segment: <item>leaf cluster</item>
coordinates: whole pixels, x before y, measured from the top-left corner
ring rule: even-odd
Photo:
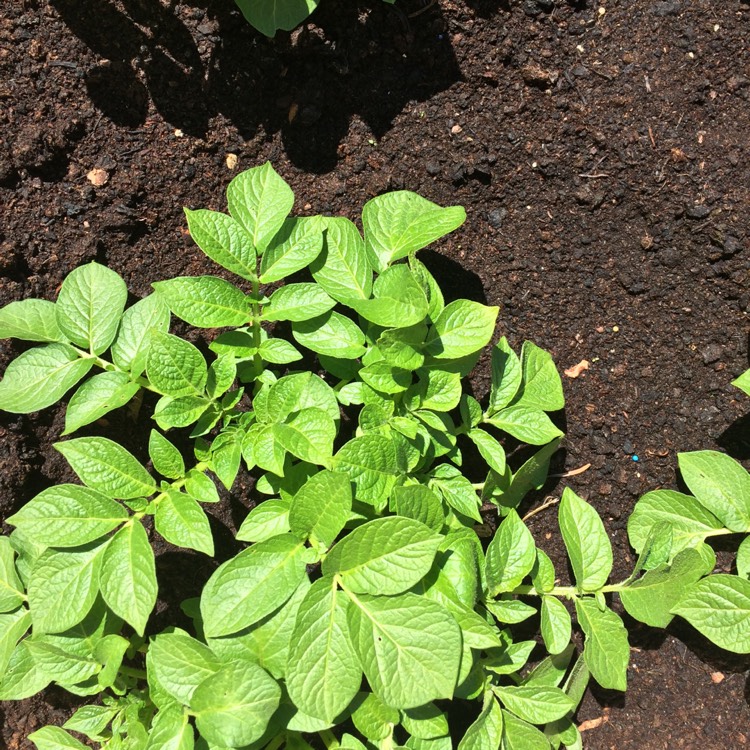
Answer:
[[[234,276],[181,277],[154,283],[154,293],[129,306],[123,279],[97,263],[83,266],[66,277],[56,301],[23,300],[0,309],[0,335],[37,343],[10,363],[0,384],[0,409],[23,414],[47,407],[77,388],[66,404],[65,434],[73,433],[123,405],[154,402],[146,465],[113,439],[88,436],[65,439],[56,445],[81,482],[48,487],[6,520],[15,530],[0,542],[0,699],[23,699],[54,683],[77,695],[101,697],[78,710],[64,727],[46,727],[30,735],[40,750],[83,747],[75,732],[113,750],[309,748],[448,750],[581,747],[573,716],[590,677],[606,688],[625,690],[629,655],[627,632],[612,604],[614,594],[631,616],[657,628],[679,614],[726,650],[750,652],[750,548],[744,540],[737,551],[737,575],[713,574],[716,560],[707,538],[750,531],[750,477],[732,458],[709,452],[682,455],[679,463],[692,496],[661,490],[642,497],[627,528],[639,561],[627,581],[609,583],[614,554],[595,508],[566,488],[557,515],[574,579],[562,586],[552,561],[536,544],[518,509],[528,491],[542,486],[562,435],[548,414],[564,407],[560,378],[549,354],[527,341],[517,354],[503,337],[491,348],[492,388],[483,405],[465,391],[463,381],[493,336],[498,309],[463,299],[446,303],[438,284],[415,253],[463,224],[463,208],[442,208],[405,190],[376,197],[363,207],[362,228],[342,217],[292,217],[293,192],[268,164],[237,176],[227,190],[229,212],[186,211],[191,235],[204,254]],[[240,470],[252,473],[256,501],[235,536],[248,546],[216,567],[204,588],[181,606],[193,626],[156,632],[148,626],[159,596],[154,537],[206,556],[216,554],[207,507],[220,501],[220,489],[231,492]],[[172,316],[210,332],[209,355],[169,331]],[[195,443],[189,459],[165,433],[186,429]],[[455,737],[457,709],[475,718],[465,733]],[[521,464],[505,449],[520,442],[529,446]],[[498,518],[497,532],[488,540],[483,523],[488,513]],[[584,635],[581,655],[572,646],[574,622]],[[538,623],[540,637],[529,639],[527,621]]]

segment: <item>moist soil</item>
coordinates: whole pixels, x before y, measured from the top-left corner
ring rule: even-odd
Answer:
[[[502,307],[497,330],[517,348],[526,338],[551,351],[562,371],[587,360],[589,369],[564,376],[566,442],[550,468],[558,476],[523,504],[530,510],[569,486],[593,503],[604,519],[615,550],[615,576],[626,576],[634,563],[625,524],[638,496],[651,489],[678,487],[677,452],[701,449],[724,450],[742,461],[750,458],[749,403],[729,382],[748,366],[749,250],[750,5],[739,0],[494,1],[490,0],[398,0],[396,4],[325,0],[304,28],[269,41],[247,26],[229,0],[4,0],[0,17],[0,304],[29,297],[53,299],[67,272],[94,259],[123,275],[135,300],[149,292],[151,281],[218,271],[190,241],[182,207],[225,209],[224,190],[236,172],[269,160],[296,191],[296,213],[345,215],[357,221],[363,202],[386,190],[409,189],[443,205],[465,205],[467,224],[421,255],[451,298],[467,297]],[[748,659],[716,650],[687,625],[674,623],[665,634],[627,620],[633,646],[627,694],[590,689],[577,715],[588,749],[743,748],[749,741]],[[62,431],[62,407],[26,416],[0,415],[0,517],[6,517],[45,487],[74,477],[52,447]],[[37,698],[2,706],[4,748],[31,748],[26,735],[45,723],[63,723],[77,701],[52,688]],[[158,549],[161,598],[152,626],[166,627],[177,602],[195,592],[212,568],[198,557],[165,546]],[[247,477],[241,474],[233,493],[214,509],[214,532],[225,557],[235,552],[232,533],[256,499]],[[110,435],[144,457],[148,415],[133,424],[124,410],[80,433]],[[531,530],[566,575],[554,506],[530,518]],[[485,356],[469,382],[479,399],[489,392],[489,368]],[[0,367],[24,350],[22,343],[0,342]],[[729,549],[718,562],[729,570]]]

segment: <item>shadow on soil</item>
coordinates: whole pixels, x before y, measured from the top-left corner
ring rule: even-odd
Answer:
[[[315,173],[329,172],[337,161],[337,151],[354,115],[358,115],[378,139],[390,129],[393,119],[411,102],[425,101],[461,78],[438,3],[426,6],[419,0],[406,0],[398,7],[374,0],[367,12],[348,0],[329,0],[313,15],[311,23],[290,34],[281,32],[269,40],[248,26],[230,0],[193,0],[192,16],[198,22],[194,35],[170,9],[152,0],[122,0],[123,12],[110,0],[50,0],[70,30],[101,60],[85,72],[86,87],[94,104],[116,124],[136,129],[146,121],[150,100],[165,120],[192,136],[204,137],[210,119],[219,113],[230,119],[245,140],[252,138],[261,127],[267,134],[281,132],[286,152],[297,167]]]

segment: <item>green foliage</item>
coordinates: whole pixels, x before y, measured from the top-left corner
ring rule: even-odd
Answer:
[[[290,31],[301,23],[317,8],[319,0],[235,0],[235,1],[246,20],[255,28],[268,37],[274,37],[278,30]],[[445,229],[436,239],[450,231],[455,227]],[[385,2],[392,3],[396,0],[385,0]],[[434,240],[429,240],[426,244]]]
[[[606,688],[625,689],[629,654],[627,632],[611,605],[615,593],[630,616],[661,628],[679,614],[721,647],[750,652],[750,544],[739,545],[736,575],[713,574],[714,557],[706,538],[750,531],[750,480],[738,463],[711,451],[681,456],[680,465],[692,496],[665,490],[644,495],[630,521],[629,537],[640,558],[633,576],[611,584],[612,548],[595,508],[566,488],[559,509],[559,524],[573,574],[571,585],[558,585],[552,560],[539,548],[518,509],[528,491],[541,487],[562,434],[548,414],[564,407],[561,382],[550,355],[527,341],[517,355],[504,337],[492,348],[492,388],[484,405],[463,391],[463,380],[493,336],[498,309],[468,300],[445,303],[436,281],[414,254],[464,222],[463,208],[442,208],[403,190],[375,198],[363,208],[364,237],[348,218],[289,217],[295,196],[268,164],[235,177],[228,189],[229,213],[187,211],[190,233],[206,255],[235,277],[187,277],[155,282],[155,293],[125,309],[124,282],[96,263],[76,270],[64,282],[57,302],[25,300],[0,309],[0,334],[38,344],[11,361],[0,384],[0,408],[25,414],[51,405],[77,386],[67,405],[65,434],[76,432],[148,390],[156,426],[139,444],[150,465],[110,438],[69,438],[56,445],[82,483],[47,487],[6,520],[15,530],[0,542],[0,699],[23,699],[54,683],[79,696],[99,696],[61,727],[44,727],[30,736],[39,749],[83,747],[76,734],[115,749],[309,748],[308,739],[328,747],[424,750],[581,747],[573,717],[590,677]],[[240,470],[254,476],[254,505],[235,536],[245,549],[218,564],[204,587],[181,606],[194,628],[156,631],[151,619],[160,590],[152,537],[213,557],[214,541],[207,505],[221,501],[217,483],[231,492]],[[169,332],[171,314],[198,328],[223,328],[204,350]],[[451,739],[445,701],[463,701],[473,720],[464,736]],[[529,665],[536,640],[518,640],[516,625],[536,616],[548,657]],[[523,464],[505,454],[509,437],[535,447]],[[188,429],[195,456],[186,456],[164,432]],[[484,545],[478,534],[488,513],[498,515],[497,533]],[[583,631],[583,652],[574,658],[573,627]],[[289,328],[294,343],[273,335]],[[296,282],[268,288],[293,273]],[[303,358],[311,369],[294,369]]]

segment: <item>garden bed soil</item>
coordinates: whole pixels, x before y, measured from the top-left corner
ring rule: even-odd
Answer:
[[[565,376],[567,440],[551,466],[554,474],[590,467],[566,479],[554,478],[523,507],[534,507],[569,485],[601,512],[615,548],[616,576],[625,576],[634,564],[626,533],[626,519],[640,493],[676,484],[677,452],[719,448],[742,460],[750,457],[749,401],[728,383],[748,366],[749,250],[750,5],[739,0],[607,0],[592,2],[461,0],[370,2],[325,0],[304,29],[268,41],[248,27],[228,0],[4,0],[0,22],[0,304],[32,296],[53,299],[66,273],[95,259],[122,273],[135,299],[147,294],[153,280],[218,271],[189,240],[182,206],[225,209],[225,186],[238,171],[269,160],[296,191],[296,212],[358,216],[364,201],[386,190],[408,188],[444,205],[462,204],[469,214],[465,226],[422,255],[451,298],[465,296],[501,306],[498,331],[517,347],[527,338],[551,351],[562,371],[587,360],[579,377]],[[673,624],[665,635],[628,621],[634,646],[626,695],[590,690],[578,714],[588,749],[742,748],[749,742],[748,659],[719,652],[686,625]],[[73,478],[53,444],[62,432],[62,407],[26,416],[0,415],[0,517],[6,517],[46,486]],[[45,723],[62,723],[75,702],[53,688],[35,699],[2,706],[2,743],[9,750],[32,747],[25,735]],[[166,547],[159,550],[160,603],[154,624],[166,626],[165,608],[196,592],[189,587],[211,573],[204,560]],[[233,553],[233,533],[255,499],[244,476],[215,512],[219,549]],[[115,435],[142,457],[148,419],[135,426],[118,412],[81,434]],[[553,507],[528,521],[533,532],[564,573],[565,566]],[[480,399],[489,389],[487,356],[470,380]],[[0,343],[0,367],[24,349],[17,342]]]

